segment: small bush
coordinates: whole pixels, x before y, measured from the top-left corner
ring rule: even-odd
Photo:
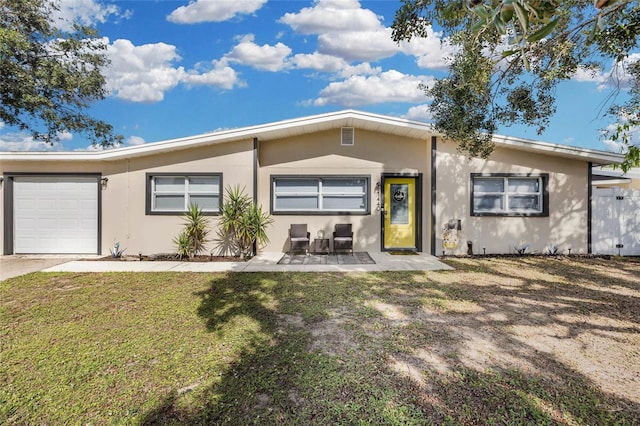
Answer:
[[[549,243],[547,246],[547,251],[549,255],[554,256],[558,255],[560,252],[559,248],[560,249],[559,245],[558,245],[554,243]]]
[[[518,255],[523,256],[527,253],[530,246],[530,244],[522,242],[518,243],[520,244],[513,244],[513,246],[515,250]]]
[[[126,249],[120,249],[120,244],[121,243],[117,242],[113,244],[115,245],[109,249],[111,254],[112,258],[121,258],[123,254]]]

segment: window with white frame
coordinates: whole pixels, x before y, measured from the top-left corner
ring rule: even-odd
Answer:
[[[368,213],[368,206],[369,176],[364,176],[272,176],[272,213],[281,213],[330,214],[343,213],[364,214]]]
[[[538,175],[498,175],[472,174],[472,215],[480,216],[485,215],[520,216],[548,216],[548,196],[547,187],[548,175],[544,174]]]
[[[200,174],[180,175],[176,174],[156,175],[147,174],[147,214],[172,214],[186,212],[190,204],[196,204],[206,213],[219,213],[221,193],[221,174]]]

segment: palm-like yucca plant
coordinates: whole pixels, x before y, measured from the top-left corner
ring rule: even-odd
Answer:
[[[223,203],[221,210],[220,226],[224,235],[230,236],[233,238],[237,235],[242,223],[243,217],[245,213],[251,205],[251,200],[248,195],[244,194],[244,188],[241,188],[237,185],[233,186],[228,186],[225,188],[226,198]]]
[[[252,203],[245,212],[240,223],[240,226],[237,230],[237,238],[242,251],[246,254],[250,253],[254,242],[256,242],[259,246],[270,242],[266,233],[266,228],[273,223],[273,220],[269,214],[263,211],[261,206],[258,206]]]
[[[209,232],[207,218],[197,204],[190,204],[188,210],[184,213],[183,218],[185,222],[184,228],[182,232],[178,237],[174,238],[174,242],[177,246],[178,256],[182,258],[187,257],[192,258],[196,255],[206,250],[205,245],[207,241],[206,238]]]
[[[173,239],[174,244],[176,245],[177,253],[178,258],[182,259],[190,257],[191,250],[191,246],[188,235],[183,230],[178,236]]]
[[[263,244],[269,241],[266,233],[266,229],[273,221],[268,213],[264,212],[261,207],[256,206],[248,195],[244,194],[244,189],[237,186],[226,186],[226,198],[221,209],[221,213],[220,224],[223,236],[231,240],[234,248],[240,256],[248,256],[251,254],[253,243]]]

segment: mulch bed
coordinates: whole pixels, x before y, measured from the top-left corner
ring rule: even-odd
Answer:
[[[134,256],[134,255],[123,256],[119,258],[115,258],[111,256],[107,256],[96,259],[88,259],[94,261],[169,261],[192,262],[244,262],[245,260],[238,257],[230,256],[221,256],[199,255],[195,256],[192,258],[179,258],[174,254],[155,254],[153,255]]]

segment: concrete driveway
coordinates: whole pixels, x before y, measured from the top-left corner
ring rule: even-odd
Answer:
[[[58,256],[35,256],[13,255],[7,256],[0,256],[0,281],[14,277],[34,272],[71,261],[79,259],[78,257]]]

